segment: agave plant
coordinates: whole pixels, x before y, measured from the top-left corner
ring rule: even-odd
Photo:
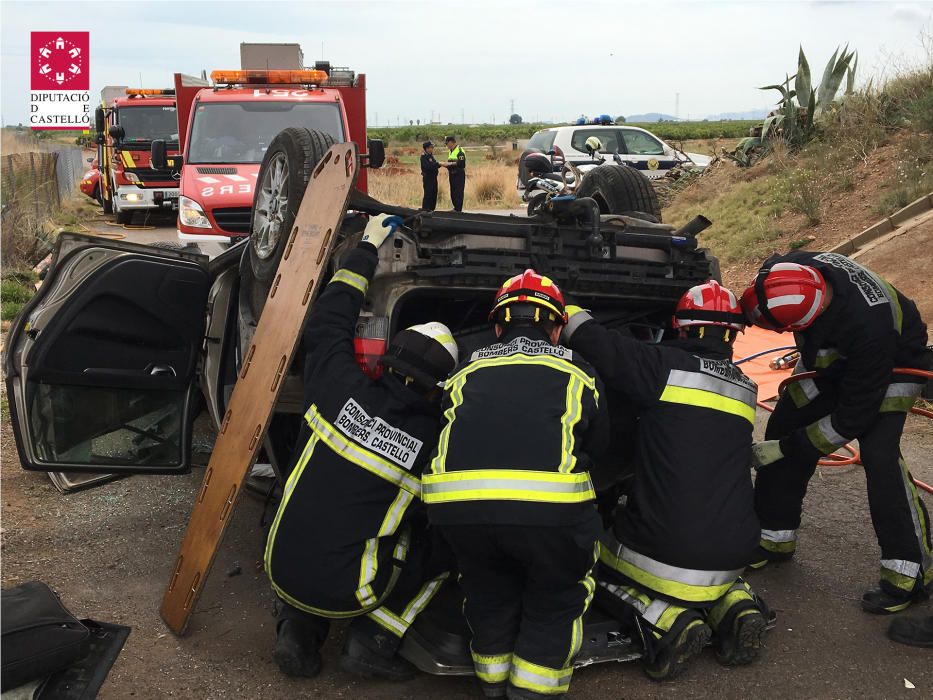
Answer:
[[[843,95],[853,94],[858,55],[854,50],[850,52],[847,45],[840,51],[838,46],[825,67],[819,86],[813,86],[809,64],[801,45],[799,51],[797,72],[793,75],[785,75],[785,82],[758,88],[764,90],[777,90],[782,96],[776,107],[763,121],[760,144],[743,143],[747,148],[761,154],[769,150],[766,142],[773,138],[781,138],[792,148],[799,148],[812,139],[815,131],[814,125],[822,114],[832,109],[843,80],[847,82]],[[749,158],[743,153],[733,160],[743,165],[751,164],[757,159]]]

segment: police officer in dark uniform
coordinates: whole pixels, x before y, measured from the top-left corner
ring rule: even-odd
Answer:
[[[550,279],[529,270],[508,280],[500,289],[491,312],[499,342],[476,351],[445,384],[445,419],[437,454],[421,483],[430,521],[440,527],[456,558],[465,596],[464,613],[472,631],[471,649],[475,670],[487,697],[534,698],[564,694],[570,686],[573,662],[582,641],[582,621],[596,587],[591,573],[596,561],[596,547],[601,526],[594,505],[595,494],[589,471],[592,458],[602,453],[608,441],[608,416],[602,388],[591,367],[574,353],[556,343],[566,316],[561,292]]]
[[[430,140],[423,142],[423,152],[420,159],[421,170],[423,185],[423,200],[421,209],[425,211],[432,211],[436,209],[438,180],[438,173],[441,166],[437,161],[433,154],[434,144]]]
[[[599,595],[609,609],[633,610],[645,648],[644,671],[655,680],[676,677],[715,635],[719,662],[728,665],[747,664],[756,658],[767,621],[768,611],[740,575],[755,553],[760,528],[755,513],[750,469],[757,386],[732,363],[732,344],[745,322],[735,294],[711,281],[688,290],[678,303],[673,324],[680,337],[668,343],[653,346],[599,325],[580,307],[568,306],[569,321],[563,335],[564,342],[591,361],[608,388],[635,405],[638,412],[637,464],[632,491],[625,507],[617,512],[613,530],[601,540]]]
[[[461,212],[463,208],[466,175],[465,174],[466,162],[465,153],[462,148],[458,145],[454,136],[450,135],[444,139],[449,152],[447,161],[443,165],[448,169],[451,202],[455,211]]]
[[[907,415],[925,385],[924,377],[894,373],[895,368],[929,370],[927,329],[914,302],[873,272],[841,254],[796,251],[769,258],[741,299],[744,312],[753,324],[780,332],[792,331],[801,356],[794,373],[815,372],[817,376],[791,383],[769,419],[764,441],[755,445],[755,459],[760,468],[755,485],[756,506],[762,529],[757,567],[794,555],[803,499],[819,459],[857,437],[867,480],[869,510],[881,551],[880,583],[861,597],[864,611],[879,614],[895,613],[927,598],[933,586],[933,554],[930,519],[898,446]]]
[[[330,619],[353,618],[340,664],[343,669],[367,677],[401,681],[413,676],[413,669],[395,653],[408,627],[439,589],[447,573],[431,568],[424,515],[420,500],[420,476],[435,446],[440,426],[440,391],[437,386],[456,365],[457,347],[447,327],[435,321],[397,332],[381,362],[387,371],[375,381],[362,372],[354,351],[355,326],[379,258],[377,251],[390,233],[382,216],[371,219],[357,248],[349,253],[311,310],[304,331],[306,424],[298,443],[301,451],[286,483],[283,497],[267,540],[265,567],[273,588],[283,604],[273,657],[286,675],[314,677],[321,669],[320,648],[327,636]]]

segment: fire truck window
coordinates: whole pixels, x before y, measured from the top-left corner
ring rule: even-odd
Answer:
[[[289,127],[303,127],[328,133],[338,142],[344,142],[343,128],[340,112],[336,104],[286,102],[202,103],[196,107],[192,129],[187,163],[260,163],[270,143],[279,132]]]
[[[175,106],[147,106],[145,107],[125,107],[119,110],[118,117],[118,122],[123,128],[125,132],[124,140],[150,141],[158,139],[174,142],[178,142],[178,130]]]

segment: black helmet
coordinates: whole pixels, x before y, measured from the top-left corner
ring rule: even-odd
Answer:
[[[543,153],[528,153],[524,159],[524,166],[528,173],[533,176],[553,172],[553,165],[549,157]]]
[[[381,360],[382,364],[392,369],[399,374],[412,379],[416,388],[422,391],[426,391],[442,382],[456,366],[459,355],[458,346],[448,327],[441,322],[430,322],[412,326],[395,334]]]

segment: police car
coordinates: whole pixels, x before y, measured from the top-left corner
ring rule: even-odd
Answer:
[[[599,123],[590,123],[548,128],[536,132],[529,141],[519,163],[519,189],[523,189],[525,179],[522,163],[526,154],[534,152],[552,153],[556,171],[566,162],[576,165],[592,165],[594,161],[585,148],[586,139],[594,136],[599,139],[603,147],[600,153],[611,159],[614,153],[618,152],[620,159],[627,164],[640,170],[651,179],[660,178],[677,165],[702,169],[709,165],[711,157],[700,154],[679,151],[648,131],[637,127]]]

